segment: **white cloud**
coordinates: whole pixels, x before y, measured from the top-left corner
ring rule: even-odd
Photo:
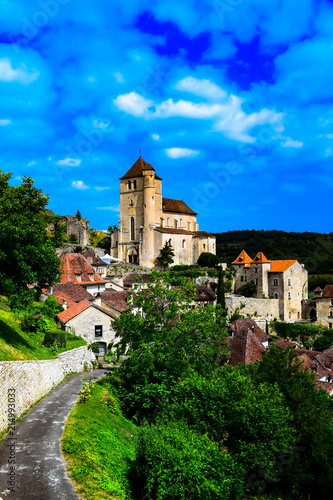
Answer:
[[[38,163],[35,161],[31,161],[26,165],[29,167],[36,165]]]
[[[5,119],[0,119],[0,126],[6,126],[11,124],[12,123],[11,120]]]
[[[78,159],[68,158],[64,158],[66,159],[60,160],[56,163],[59,165],[66,166],[75,167],[79,166],[82,162],[82,160]]]
[[[231,94],[224,103],[196,103],[189,101],[181,100],[174,102],[173,99],[169,99],[159,104],[154,104],[153,101],[147,99],[132,91],[131,93],[118,96],[114,102],[117,107],[123,111],[135,117],[141,117],[147,120],[162,118],[178,117],[202,120],[213,120],[212,128],[222,133],[226,137],[236,141],[250,143],[255,142],[256,138],[250,135],[249,132],[255,126],[271,124],[276,132],[281,132],[284,130],[283,121],[283,113],[279,113],[265,108],[258,112],[247,114],[243,111],[242,106],[244,100]]]
[[[200,96],[213,99],[223,99],[227,98],[227,92],[213,82],[208,79],[199,79],[192,77],[187,77],[179,81],[178,81],[174,88],[177,90],[188,92]]]
[[[34,69],[33,68],[30,72],[27,68],[23,63],[20,63],[19,68],[15,69],[12,66],[10,59],[6,57],[0,59],[0,81],[7,82],[13,81],[17,81],[24,84],[28,84],[36,80],[39,76],[39,72]]]
[[[282,142],[282,146],[284,147],[297,148],[301,148],[303,146],[303,142],[299,141],[290,139],[292,138],[287,138],[283,144]]]
[[[76,181],[72,181],[71,185],[76,189],[82,190],[86,190],[89,189],[89,186],[86,185],[80,180]]]
[[[152,134],[152,138],[156,141],[160,140],[160,136],[157,134]]]
[[[100,207],[96,207],[97,209],[102,210],[109,210],[113,212],[119,213],[120,212],[120,208],[119,205],[117,206],[110,206]]]
[[[108,186],[103,187],[97,186],[95,188],[96,191],[101,191],[108,190],[111,188]]]
[[[109,125],[109,123],[107,122],[98,121],[96,118],[94,121],[93,119],[93,127],[103,129],[107,128]]]
[[[127,94],[120,95],[114,100],[114,104],[121,110],[133,116],[142,117],[146,113],[148,109],[153,103],[153,101],[146,99],[140,95],[135,92],[131,92]]]
[[[183,148],[172,148],[168,149],[165,149],[166,155],[173,159],[175,159],[189,157],[193,157],[197,156],[200,152],[196,150],[194,150]]]

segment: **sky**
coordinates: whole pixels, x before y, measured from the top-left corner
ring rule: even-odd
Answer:
[[[163,197],[182,199],[198,214],[199,229],[216,232],[244,229],[273,229],[289,231],[332,232],[331,202],[333,179],[333,2],[326,0],[166,0],[0,0],[0,167],[3,172],[12,172],[12,182],[19,184],[23,176],[32,176],[37,187],[50,196],[49,208],[62,215],[74,215],[78,209],[90,222],[90,227],[104,229],[119,222],[119,179],[141,155],[163,179]]]

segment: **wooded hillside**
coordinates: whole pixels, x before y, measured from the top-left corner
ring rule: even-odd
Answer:
[[[227,262],[229,264],[236,259],[239,253],[244,249],[253,259],[258,251],[262,251],[268,259],[296,259],[302,263],[304,263],[310,274],[320,274],[333,273],[333,233],[325,234],[306,232],[302,233],[278,231],[274,230],[269,231],[259,230],[241,230],[237,231],[230,231],[222,233],[214,233],[217,240],[217,254],[223,262]]]

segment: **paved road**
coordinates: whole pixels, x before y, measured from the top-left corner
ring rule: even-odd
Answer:
[[[15,452],[15,492],[10,492],[5,500],[79,500],[68,477],[64,458],[61,452],[60,443],[66,420],[80,393],[82,374],[71,376],[62,384],[55,389],[29,412],[20,422],[16,424],[15,435],[11,436],[7,435],[0,443],[0,493],[8,488],[9,458],[11,450]],[[93,371],[93,379],[96,380],[105,374],[108,369],[101,369]]]

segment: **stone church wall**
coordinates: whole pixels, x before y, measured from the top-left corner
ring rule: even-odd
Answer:
[[[57,359],[47,360],[11,361],[0,362],[0,433],[8,427],[8,394],[14,395],[15,403],[15,416],[18,417],[36,403],[41,398],[62,382],[66,375],[75,372],[82,372],[86,366],[90,368],[95,357],[91,350],[88,350],[87,346],[83,346],[76,349],[67,351],[58,355]]]

